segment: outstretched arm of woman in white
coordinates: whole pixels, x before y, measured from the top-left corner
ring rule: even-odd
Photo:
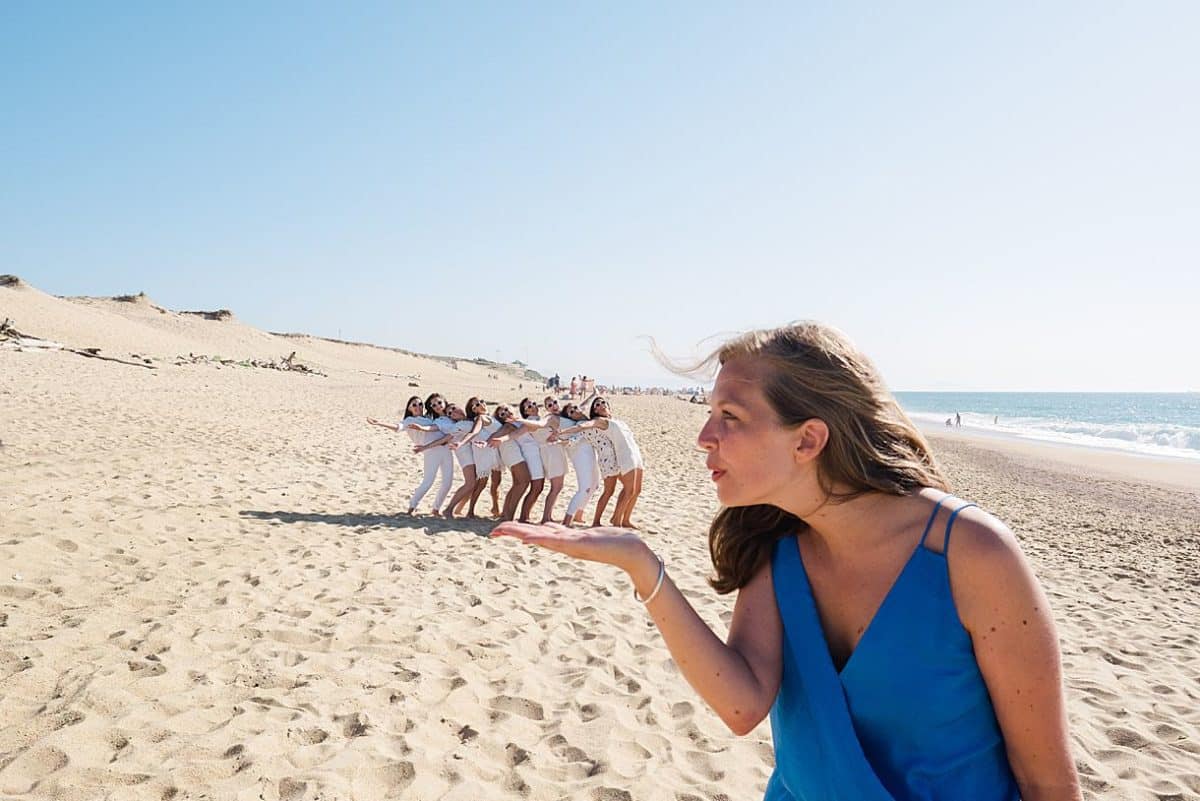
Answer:
[[[628,573],[640,598],[652,597],[646,606],[677,665],[689,683],[735,734],[745,735],[767,716],[778,692],[782,674],[782,625],[776,605],[769,562],[739,591],[727,640],[723,642],[699,616],[667,574],[655,594],[660,565],[659,558],[633,533],[617,528],[573,529],[554,524],[537,525],[508,522],[496,527],[491,536],[511,536],[526,544],[539,546],[577,558],[614,565]]]
[[[518,435],[520,428],[520,424],[513,422],[508,422],[503,425],[486,440],[487,446],[493,446],[513,438]]]
[[[585,430],[595,428],[602,430],[607,429],[609,421],[606,418],[601,417],[577,422],[575,425],[565,428],[559,428],[557,432],[557,437],[564,437],[573,435]]]
[[[398,433],[401,429],[400,425],[395,425],[380,421],[371,417],[367,417],[366,420],[369,424],[385,428]]]
[[[435,447],[446,444],[454,440],[455,436],[454,434],[447,434],[440,438],[427,444],[414,447],[413,452],[418,454]]]

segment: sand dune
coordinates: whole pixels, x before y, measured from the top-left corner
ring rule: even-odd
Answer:
[[[364,424],[365,415],[394,416],[408,394],[438,390],[461,402],[471,393],[514,402],[531,387],[516,375],[468,362],[449,363],[378,348],[267,334],[237,321],[159,310],[152,301],[58,299],[30,287],[0,286],[0,311],[25,333],[118,356],[147,355],[158,369],[140,369],[61,352],[0,350],[0,796],[7,798],[112,799],[704,799],[760,797],[772,764],[768,727],[734,738],[683,683],[655,631],[616,571],[485,538],[490,523],[400,517],[420,469],[404,438]],[[1011,522],[1049,589],[1062,635],[1075,748],[1088,799],[1200,799],[1200,501],[1194,491],[1069,469],[1034,449],[1009,454],[942,437],[936,443],[960,490]],[[702,615],[723,632],[733,604],[706,589],[705,529],[716,503],[691,443],[705,410],[672,398],[616,398],[616,413],[631,423],[647,455],[647,488],[636,517]],[[213,364],[174,365],[173,357],[191,352],[239,359],[280,357],[293,350],[328,377]]]

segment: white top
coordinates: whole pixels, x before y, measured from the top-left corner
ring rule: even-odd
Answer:
[[[533,417],[540,422],[545,422],[548,424],[538,428],[533,428],[530,435],[539,447],[544,447],[560,445],[562,443],[550,443],[549,440],[552,433],[556,430],[551,423],[554,418],[543,418],[540,416]]]
[[[633,434],[628,425],[620,420],[610,417],[605,432],[612,442],[620,463],[629,464],[641,461],[641,454]]]
[[[418,446],[422,446],[441,438],[442,434],[438,431],[432,432],[428,432],[416,429],[407,428],[409,423],[427,426],[436,425],[435,421],[429,417],[423,416],[407,416],[400,422],[401,430],[405,433],[409,435],[413,443]]]
[[[564,441],[569,446],[575,445],[582,441],[585,437],[586,432],[581,431],[574,434],[562,437],[560,441]],[[568,417],[560,415],[559,430],[577,426],[581,421],[576,421]]]
[[[524,419],[513,419],[512,422],[517,426],[518,430],[514,438],[517,443],[526,446],[537,446],[537,434],[543,430],[531,426],[527,426]],[[541,419],[535,416],[533,419]]]
[[[484,424],[481,429],[474,438],[475,441],[484,442],[501,427],[501,423],[490,416],[482,415],[482,419],[484,420]]]

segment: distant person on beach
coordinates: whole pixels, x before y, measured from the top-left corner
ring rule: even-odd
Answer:
[[[570,397],[573,401],[577,396],[579,387],[579,383],[577,377],[572,376],[569,389],[570,389]]]
[[[747,735],[770,713],[776,766],[765,791],[768,801],[835,798],[868,801],[911,801],[937,799],[1079,801],[1081,793],[1070,747],[1059,648],[1049,604],[1013,534],[1000,520],[954,496],[924,437],[900,409],[871,363],[843,334],[818,323],[801,323],[735,337],[697,366],[719,368],[708,417],[698,436],[721,506],[708,531],[717,593],[738,592],[726,643],[717,637],[671,580],[662,558],[631,530],[503,523],[492,531],[574,557],[618,566],[630,576],[635,600],[645,606],[685,678],[733,732]]]
[[[961,415],[956,411],[955,418],[955,428],[961,427]]]
[[[998,425],[998,415],[994,417],[993,425]]]
[[[453,481],[453,456],[445,445],[432,448],[423,447],[446,436],[445,423],[453,422],[444,416],[446,402],[440,394],[434,393],[423,404],[419,396],[412,396],[406,404],[404,416],[400,423],[393,425],[368,417],[366,422],[398,432],[403,431],[408,433],[414,444],[414,451],[423,455],[424,463],[424,477],[411,497],[408,508],[408,515],[414,515],[420,503],[439,475],[441,476],[441,483],[435,497],[433,515],[440,516],[441,507]],[[445,422],[440,428],[437,421],[444,418]]]

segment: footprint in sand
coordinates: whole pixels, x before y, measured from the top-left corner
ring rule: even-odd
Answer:
[[[329,736],[328,732],[318,727],[311,727],[309,728],[289,730],[288,735],[289,738],[303,745],[314,745],[324,742]]]
[[[334,716],[333,721],[342,725],[342,736],[348,739],[363,736],[370,730],[370,723],[366,716],[361,713],[356,712],[348,715],[340,716]]]
[[[307,789],[307,783],[290,777],[286,777],[280,780],[278,787],[278,793],[280,801],[297,801],[303,797]]]
[[[1112,744],[1125,747],[1141,750],[1151,746],[1151,742],[1140,734],[1132,730],[1121,727],[1111,727],[1105,731],[1105,735]]]
[[[503,695],[495,696],[490,705],[492,709],[504,712],[512,713],[531,720],[540,721],[544,719],[544,710],[540,704],[525,698]]]
[[[685,753],[685,758],[691,767],[707,781],[714,782],[721,780],[725,775],[724,771],[719,769],[714,766],[712,759],[708,754],[697,751],[689,751]]]
[[[5,770],[0,790],[6,793],[19,794],[29,793],[42,781],[53,773],[65,767],[69,762],[67,755],[57,747],[34,748],[20,755]]]
[[[72,553],[79,551],[79,546],[74,541],[63,539],[65,540],[59,540],[55,542],[56,547],[65,552]]]
[[[599,787],[591,790],[590,797],[593,801],[632,801],[632,796],[628,791],[610,787]]]

